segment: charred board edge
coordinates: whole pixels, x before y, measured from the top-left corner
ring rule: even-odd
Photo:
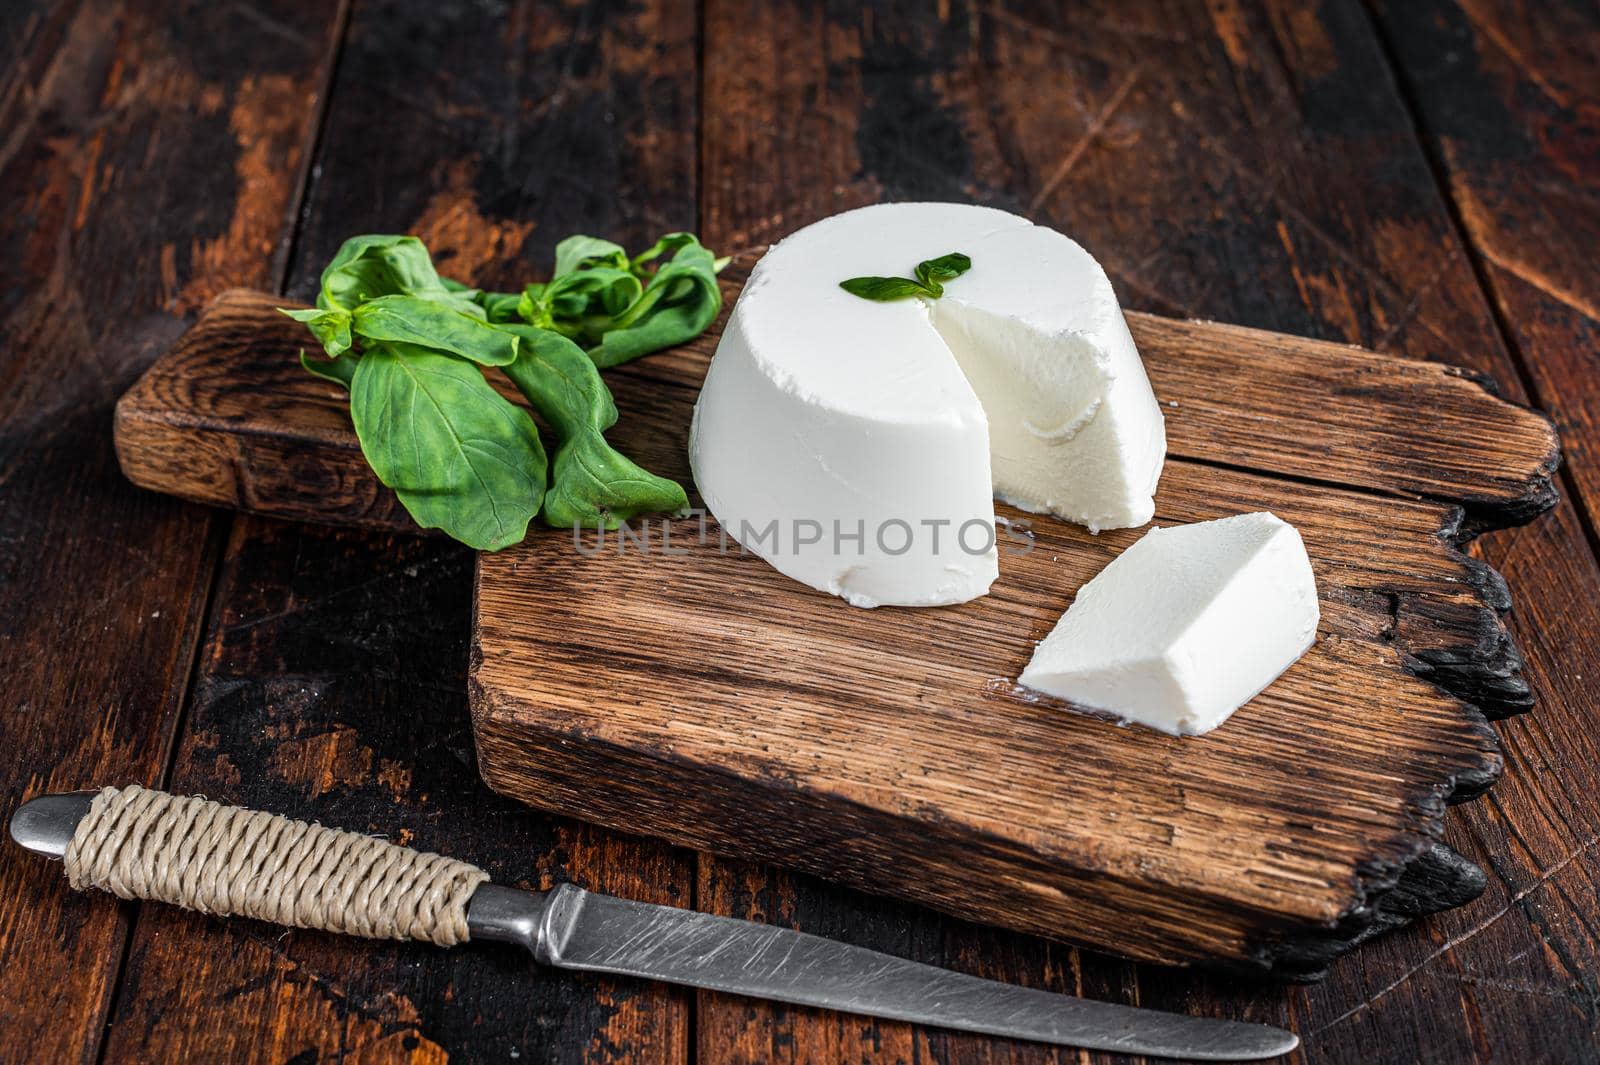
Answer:
[[[1485,532],[1525,525],[1557,506],[1561,497],[1556,481],[1564,458],[1558,429],[1552,417],[1545,411],[1505,396],[1498,382],[1489,374],[1452,364],[1444,364],[1447,371],[1477,385],[1494,398],[1538,416],[1549,428],[1551,447],[1541,461],[1534,476],[1527,479],[1525,492],[1514,500],[1491,499],[1467,495],[1439,501],[1456,503],[1464,509],[1461,517],[1449,534],[1458,547]]]
[[[1466,904],[1479,897],[1488,885],[1484,870],[1440,841],[1447,808],[1483,796],[1504,771],[1498,735],[1490,722],[1529,711],[1535,700],[1522,673],[1523,659],[1504,620],[1512,607],[1508,585],[1496,569],[1460,549],[1485,526],[1473,524],[1470,506],[1458,502],[1437,533],[1481,605],[1473,613],[1472,640],[1459,645],[1400,651],[1403,669],[1433,685],[1456,700],[1466,721],[1485,734],[1495,757],[1473,772],[1462,772],[1440,783],[1434,797],[1420,804],[1422,823],[1412,839],[1410,854],[1400,861],[1373,861],[1357,871],[1356,900],[1331,927],[1312,930],[1288,930],[1259,950],[1260,966],[1268,975],[1297,982],[1315,982],[1325,977],[1330,963],[1372,938],[1404,926],[1421,917]],[[1396,621],[1411,597],[1402,592],[1386,590]],[[1554,506],[1556,497],[1552,488],[1548,504],[1529,512],[1523,524]],[[1512,512],[1501,507],[1495,512],[1500,518]],[[1487,390],[1499,396],[1490,381]]]
[[[1471,902],[1482,894],[1488,882],[1483,869],[1437,840],[1424,839],[1410,858],[1393,866],[1369,868],[1370,883],[1362,900],[1329,929],[1279,941],[1262,952],[1263,965],[1270,976],[1297,983],[1312,983],[1322,980],[1335,960],[1371,939],[1410,924],[1413,920]]]
[[[1464,553],[1461,548],[1476,533],[1468,523],[1468,516],[1462,511],[1439,532],[1440,539],[1454,552],[1476,597],[1483,604],[1472,632],[1472,642],[1456,648],[1420,649],[1406,655],[1405,663],[1409,671],[1479,709],[1490,722],[1528,712],[1536,702],[1523,673],[1523,657],[1503,619],[1512,611],[1512,598],[1504,577],[1487,563]]]
[[[1457,503],[1437,533],[1481,605],[1473,614],[1472,641],[1461,645],[1400,651],[1402,667],[1457,700],[1465,720],[1485,734],[1494,757],[1474,771],[1459,773],[1439,783],[1434,796],[1420,804],[1421,825],[1412,838],[1410,853],[1399,862],[1374,860],[1357,871],[1355,902],[1326,929],[1288,929],[1259,949],[1260,966],[1268,975],[1296,982],[1315,982],[1325,977],[1330,963],[1368,940],[1430,914],[1464,905],[1480,896],[1488,883],[1484,870],[1440,841],[1448,807],[1482,797],[1498,779],[1504,770],[1498,735],[1490,722],[1529,711],[1535,701],[1522,673],[1523,659],[1503,618],[1512,608],[1508,585],[1496,569],[1460,550],[1482,528],[1469,525],[1469,507]],[[1402,592],[1387,591],[1396,620],[1411,597]],[[1548,505],[1529,514],[1527,522],[1555,504],[1553,492]]]

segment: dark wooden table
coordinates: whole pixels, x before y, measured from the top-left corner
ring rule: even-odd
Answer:
[[[1600,510],[1600,14],[1592,3],[1420,0],[1050,4],[769,4],[739,0],[527,3],[498,0],[11,0],[0,6],[0,783],[0,816],[37,791],[140,781],[317,818],[477,859],[500,880],[534,886],[561,882],[785,924],[992,977],[1130,1003],[1288,1025],[1316,1061],[1580,1061],[1600,1057],[1600,568],[1595,557]],[[319,266],[349,233],[418,232],[455,274],[499,287],[547,270],[553,241],[576,230],[637,242],[690,226],[720,251],[760,244],[825,214],[878,199],[967,199],[1021,211],[1078,237],[1103,260],[1128,307],[1236,322],[1466,364],[1556,416],[1567,448],[1558,510],[1475,548],[1509,578],[1537,709],[1499,725],[1508,769],[1491,794],[1452,813],[1446,841],[1490,872],[1484,898],[1359,948],[1317,986],[1261,986],[1144,966],[958,922],[798,877],[539,815],[492,795],[474,770],[464,684],[472,558],[451,543],[332,532],[213,512],[132,489],[118,475],[110,440],[111,403],[214,293],[237,284],[310,295]],[[1046,1061],[1042,1049],[635,983],[536,971],[511,951],[363,943],[70,894],[55,868],[0,846],[0,1059],[45,1061],[606,1060]]]

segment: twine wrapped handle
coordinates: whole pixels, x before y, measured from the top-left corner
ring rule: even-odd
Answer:
[[[473,865],[354,833],[193,797],[189,798],[135,786],[102,789],[78,825],[63,857],[72,888],[96,887],[126,899],[161,901],[209,914],[246,916],[285,925],[377,938],[425,940],[446,947],[468,940],[467,901],[488,875]]]

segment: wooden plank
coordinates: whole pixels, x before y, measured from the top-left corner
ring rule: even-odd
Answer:
[[[1600,281],[1592,265],[1600,240],[1600,148],[1581,124],[1600,107],[1600,85],[1595,69],[1600,50],[1600,8],[1581,4],[1545,4],[1535,11],[1503,0],[1431,0],[1419,3],[1380,3],[1374,6],[1422,128],[1500,316],[1540,402],[1552,412],[1569,443],[1566,466],[1591,530],[1600,527]]]
[[[217,553],[213,515],[132,489],[115,467],[110,430],[113,399],[183,330],[187,313],[215,293],[215,281],[269,286],[276,281],[270,253],[293,199],[295,169],[309,135],[308,105],[327,57],[331,20],[319,4],[266,0],[252,9],[284,31],[268,35],[215,4],[86,2],[5,5],[6,49],[20,48],[0,88],[0,341],[0,584],[6,591],[0,625],[0,673],[6,677],[8,709],[0,718],[0,789],[6,808],[38,792],[133,781],[158,784],[169,751]],[[132,908],[69,892],[59,870],[6,846],[0,854],[0,1024],[8,1055],[46,1062],[95,1059]],[[235,62],[242,47],[256,55],[256,74]]]
[[[880,198],[967,198],[1027,212],[1080,238],[1106,265],[1127,305],[1173,316],[1202,316],[1454,361],[1464,358],[1521,396],[1518,380],[1435,188],[1370,26],[1358,4],[1224,3],[1205,6],[1098,4],[953,4],[868,15],[713,1],[706,9],[703,236],[729,246],[762,243],[816,217]],[[781,920],[810,929],[843,925],[868,942],[921,942],[925,960],[979,963],[987,973],[1027,981],[1065,981],[1112,999],[1288,1024],[1307,1036],[1307,1060],[1349,1060],[1385,1047],[1448,1059],[1583,1057],[1596,1035],[1583,974],[1596,964],[1593,905],[1549,888],[1592,867],[1599,781],[1587,717],[1600,654],[1570,634],[1596,631],[1600,577],[1572,508],[1566,504],[1525,532],[1486,537],[1482,548],[1520,590],[1513,626],[1527,652],[1539,712],[1500,725],[1509,767],[1490,804],[1470,803],[1452,816],[1447,839],[1494,872],[1484,900],[1373,943],[1313,990],[1242,993],[1236,985],[1034,945],[992,956],[992,936],[782,875],[752,875],[783,902]],[[848,1049],[880,1037],[891,1047],[894,1027],[809,1016],[703,995],[699,1026],[705,1060],[765,1059],[794,1047]],[[1047,1054],[917,1032],[909,1044],[923,1054],[1039,1060]],[[702,885],[725,880],[721,864],[704,865]]]
[[[1129,321],[1167,416],[1170,454],[1220,466],[1239,467],[1407,497],[1421,494],[1464,505],[1480,525],[1526,521],[1553,503],[1550,475],[1557,458],[1555,437],[1542,415],[1497,399],[1484,382],[1448,367],[1237,327],[1135,314]],[[117,405],[117,446],[125,473],[136,483],[185,498],[286,519],[395,530],[415,529],[402,507],[367,469],[349,421],[345,393],[303,373],[296,356],[306,343],[304,328],[276,313],[282,298],[241,290],[220,297],[191,331]],[[632,364],[613,375],[620,389],[696,388],[719,337],[720,323],[688,346]],[[754,254],[738,259],[725,286],[730,307]],[[501,375],[491,375],[509,397],[519,399]],[[1409,415],[1421,405],[1433,413],[1423,421]],[[681,454],[671,449],[662,460],[681,466]],[[1248,415],[1241,416],[1241,395],[1252,397]]]
[[[1534,495],[1501,470],[1521,467],[1530,483],[1545,481],[1552,441],[1543,419],[1438,366],[1250,330],[1140,316],[1136,321],[1146,355],[1184,438],[1215,464],[1292,466],[1297,453],[1312,467],[1337,454],[1356,481],[1378,481],[1386,470],[1415,471],[1460,498],[1489,503],[1502,519]],[[294,356],[304,342],[301,327],[276,313],[277,297],[240,290],[220,296],[168,356],[160,360],[119,403],[117,441],[124,470],[136,483],[185,497],[287,519],[403,530],[414,528],[393,494],[379,484],[361,457],[343,392],[303,373]],[[653,374],[657,359],[635,364],[640,372],[613,375],[613,388],[629,418],[613,433],[644,464],[691,483],[681,439],[692,394],[716,343],[711,334],[658,360],[668,374]],[[1496,717],[1527,707],[1527,690],[1516,675],[1514,648],[1496,645],[1493,627],[1485,646],[1506,665],[1485,670],[1482,655],[1457,662],[1424,639],[1411,651],[1413,663]],[[1251,365],[1284,367],[1280,374],[1264,373],[1263,414],[1232,415]],[[1438,606],[1406,623],[1447,633],[1459,644],[1476,623]],[[1421,406],[1435,411],[1426,428],[1406,436],[1361,407],[1399,411]],[[1253,438],[1268,441],[1266,461],[1241,448]],[[1497,602],[1504,594],[1492,573],[1477,577]],[[1259,419],[1270,427],[1237,434],[1226,426]],[[1326,398],[1309,395],[1307,382],[1321,382],[1330,390]],[[1293,368],[1309,363],[1323,368],[1296,381]],[[1304,432],[1297,427],[1296,409],[1309,412]],[[516,399],[507,381],[495,376],[504,393]],[[1451,433],[1467,435],[1459,447]]]
[[[1075,589],[1139,534],[1128,530],[1093,535],[1060,522],[1034,521],[1031,551],[1003,552],[1002,577],[988,596],[951,611],[851,611],[786,579],[756,558],[723,551],[714,525],[701,537],[696,517],[646,528],[649,550],[551,532],[479,561],[473,693],[481,765],[492,786],[537,804],[730,854],[756,855],[998,924],[1044,933],[1074,928],[1073,936],[1144,958],[1317,969],[1285,956],[1356,906],[1359,869],[1398,868],[1417,851],[1415,812],[1456,786],[1473,795],[1493,779],[1498,759],[1475,710],[1407,675],[1410,660],[1453,661],[1494,619],[1474,583],[1494,579],[1446,546],[1450,507],[1386,500],[1170,460],[1157,496],[1157,521],[1172,524],[1267,508],[1297,525],[1307,540],[1323,593],[1325,642],[1230,724],[1224,741],[1166,741],[1038,704],[1009,686]],[[618,380],[619,442],[667,476],[688,477],[682,443],[695,391]],[[1298,795],[1309,786],[1322,813],[1309,837]]]
[[[538,815],[496,798],[477,780],[464,699],[472,556],[452,543],[299,529],[251,519],[237,523],[200,664],[198,693],[180,741],[172,786],[387,834],[480,861],[504,882],[536,888],[567,880],[618,894],[687,906],[693,893],[693,857],[668,847]],[[505,284],[547,267],[555,240],[588,229],[639,242],[693,223],[695,16],[687,2],[537,4],[411,3],[357,2],[299,232],[289,291],[313,292],[319,268],[347,235],[403,229],[422,234],[445,268]],[[387,1060],[681,1061],[688,1055],[690,999],[680,991],[630,981],[600,981],[537,969],[515,951],[370,944],[219,922],[149,907],[140,919],[106,1060]]]
[[[274,297],[240,292],[218,302],[187,340],[123,402],[123,455],[135,477],[152,484],[189,466],[163,467],[151,460],[213,455],[199,463],[201,486],[213,483],[212,471],[234,478],[258,470],[220,495],[267,507],[282,500],[279,484],[310,486],[306,505],[346,498],[351,514],[366,520],[397,515],[362,470],[357,444],[347,422],[342,394],[301,373],[293,359],[300,328],[273,312]],[[1413,512],[1404,504],[1175,462],[1167,475],[1161,514],[1165,520],[1194,520],[1219,513],[1206,497],[1226,494],[1232,510],[1264,507],[1283,513],[1305,529],[1314,551],[1334,569],[1323,578],[1338,606],[1362,614],[1353,631],[1359,638],[1377,639],[1394,670],[1405,662],[1497,714],[1524,707],[1526,693],[1515,674],[1516,659],[1480,596],[1498,603],[1504,592],[1491,573],[1443,550],[1435,533],[1454,520],[1440,507],[1423,507],[1410,531],[1393,525],[1395,516]],[[663,577],[623,563],[597,562],[565,549],[561,535],[546,532],[524,551],[484,563],[485,583],[479,594],[482,653],[516,656],[515,669],[479,671],[508,704],[506,721],[493,721],[496,742],[486,749],[486,770],[500,786],[528,792],[530,778],[541,788],[560,788],[561,753],[544,749],[543,725],[517,717],[519,697],[542,709],[563,690],[562,664],[576,656],[582,661],[578,702],[598,706],[606,716],[622,722],[628,714],[592,697],[620,667],[609,662],[607,635],[621,639],[602,619],[620,608],[592,601],[596,595],[622,603],[652,603],[662,596],[634,583],[657,584]],[[1479,427],[1496,421],[1542,428],[1542,423],[1469,383],[1433,367],[1278,337],[1276,353],[1263,335],[1227,329],[1212,362],[1230,345],[1259,364],[1349,361],[1344,380],[1361,381],[1360,403],[1438,408],[1437,424]],[[618,430],[620,443],[651,467],[688,480],[682,437],[694,391],[685,381],[660,381],[636,374],[613,378],[620,406],[627,416]],[[773,607],[781,629],[805,628],[811,614],[825,632],[812,633],[814,643],[830,647],[829,660],[848,662],[860,645],[877,649],[888,632],[898,660],[916,659],[915,647],[970,642],[941,637],[938,622],[916,622],[904,633],[878,614],[839,618],[758,567],[775,586],[750,590]],[[724,601],[749,579],[750,570],[731,575],[701,561],[675,583],[711,582],[707,593],[675,613],[671,642],[650,658],[650,668],[670,673],[681,668],[676,649],[696,625],[718,625],[717,597]],[[1083,559],[1090,569],[1065,576],[1057,572],[1038,574],[1033,602],[1048,604],[1099,565],[1108,545],[1121,546],[1129,534],[1109,535],[1051,549]],[[1378,469],[1408,456],[1409,444],[1390,444],[1382,431],[1364,435],[1352,428],[1343,447]],[[982,662],[977,674],[948,676],[938,687],[969,703],[990,677],[1015,675],[1021,662]],[[653,821],[601,806],[596,816],[701,843],[682,823]],[[1163,348],[1160,333],[1152,333],[1147,355],[1178,360],[1176,353],[1206,349],[1202,337],[1217,327],[1185,328],[1191,338]],[[524,610],[527,581],[509,575],[533,562],[543,583],[534,592],[567,604],[558,609]],[[807,656],[786,650],[760,678],[746,678],[751,691],[766,689],[776,675],[789,675]],[[1003,633],[1052,623],[1059,605],[1032,619],[998,617],[994,643],[1003,643]],[[763,637],[753,628],[724,672],[739,677]],[[1050,808],[1086,809],[1093,803],[1079,795],[1054,795],[1041,785],[1035,796],[1048,796]],[[533,651],[519,647],[534,614],[561,619],[550,633],[532,625]],[[1312,455],[1330,450],[1314,432],[1296,433],[1285,413],[1286,437],[1305,440]],[[554,663],[521,660],[553,641],[565,649]],[[697,360],[703,373],[706,344],[698,353],[676,352],[674,366],[685,371]],[[725,810],[705,811],[683,804],[704,822],[735,824]],[[982,609],[968,608],[959,620],[967,627],[986,624]],[[755,811],[759,797],[734,795],[723,804]],[[668,790],[645,769],[637,773],[645,792]],[[815,723],[797,727],[791,744],[826,731]],[[789,689],[804,702],[810,677],[794,676]],[[1460,649],[1481,643],[1494,658],[1492,665]],[[634,745],[664,743],[670,738],[634,731]],[[748,710],[749,700],[729,692],[730,714]],[[1528,433],[1536,456],[1550,446],[1546,435]],[[741,849],[732,833],[711,841],[724,850]],[[708,793],[704,783],[679,781],[678,792]],[[1243,384],[1235,384],[1233,402],[1253,408]],[[537,695],[527,696],[519,677],[539,677]],[[1215,396],[1219,425],[1228,422],[1224,396]],[[628,617],[622,629],[651,628],[646,619]],[[1439,781],[1455,772],[1461,786],[1469,774],[1458,768],[1440,770]],[[1248,379],[1239,367],[1221,375],[1228,382]],[[1390,381],[1398,396],[1381,399],[1377,389]],[[1082,915],[1073,915],[1050,927],[1083,925]],[[530,756],[545,765],[545,774],[523,766]],[[816,857],[785,852],[786,860],[802,864]],[[628,792],[622,801],[644,805],[647,796]],[[1205,405],[1185,394],[1177,409]],[[947,754],[926,756],[930,764],[951,764]],[[744,737],[749,730],[729,723],[727,734]],[[757,825],[741,829],[758,838],[769,834]],[[1471,466],[1470,443],[1460,451],[1463,466]],[[851,667],[864,676],[874,673],[870,662]],[[1358,428],[1363,418],[1353,409],[1345,420]],[[341,491],[328,487],[365,483],[366,489]],[[1138,779],[1137,766],[1122,766],[1122,775]],[[1450,403],[1470,404],[1452,419]],[[956,811],[940,808],[945,820],[959,820]],[[1488,778],[1480,774],[1468,790],[1480,789]],[[1418,541],[1414,553],[1403,546],[1407,536]],[[1432,446],[1448,450],[1448,440],[1440,436]],[[599,631],[602,636],[573,636],[584,629]],[[537,752],[512,750],[520,740]],[[724,764],[726,757],[707,757],[702,762]],[[790,757],[797,763],[808,762],[804,753]],[[903,741],[887,748],[908,751]],[[1476,481],[1460,490],[1476,493]],[[583,782],[594,767],[583,766]],[[1050,916],[1036,908],[1037,921]],[[1363,716],[1367,728],[1380,725]]]

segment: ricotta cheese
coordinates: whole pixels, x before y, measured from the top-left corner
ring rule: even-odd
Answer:
[[[1004,211],[968,205],[915,203],[863,207],[808,226],[773,247],[756,266],[730,317],[694,411],[689,454],[699,492],[728,535],[790,577],[861,606],[950,604],[983,595],[998,574],[993,498],[1100,529],[1137,526],[1149,520],[1165,450],[1164,422],[1109,282],[1093,258],[1069,238]],[[839,281],[862,275],[909,276],[918,261],[963,251],[974,265],[936,300],[868,301],[841,290]]]
[[[1313,644],[1320,615],[1312,569],[1298,530],[1270,513],[1259,512],[1166,529],[1154,528],[1083,586],[1070,608],[1039,646],[1020,678],[1021,685],[1094,709],[1107,711],[1173,735],[1208,733],[1277,678]]]

